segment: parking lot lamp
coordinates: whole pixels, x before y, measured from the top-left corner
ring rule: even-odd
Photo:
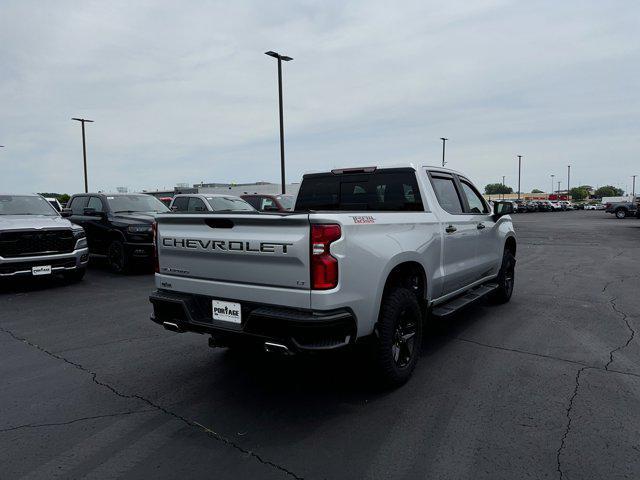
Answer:
[[[550,193],[553,194],[554,192],[553,193],[554,185],[554,179],[555,175],[553,174],[551,174],[551,189]]]
[[[637,175],[632,175],[632,194],[633,200],[631,201],[635,201],[635,180]]]
[[[282,194],[285,194],[285,164],[284,141],[283,111],[282,75],[282,61],[291,61],[293,58],[285,56],[273,51],[269,51],[264,54],[277,59],[278,75],[279,108],[280,145],[281,161],[281,185]]]
[[[570,190],[570,172],[571,166],[569,165],[566,167],[568,168],[567,175],[567,201],[568,199],[569,194]]]
[[[522,155],[517,155],[518,157],[518,200],[520,200],[521,194],[521,161]]]
[[[444,167],[446,162],[445,161],[445,145],[448,138],[441,137],[440,139],[441,139],[443,143],[442,150],[442,167]]]
[[[505,195],[505,177],[503,174],[502,179],[502,198],[504,201]]]
[[[81,122],[82,130],[82,137],[83,153],[84,175],[84,181],[85,193],[88,193],[87,165],[86,151],[85,128],[85,122],[93,123],[93,120],[78,118],[72,118],[72,120]]]

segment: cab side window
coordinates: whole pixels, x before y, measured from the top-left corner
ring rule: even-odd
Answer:
[[[102,212],[104,211],[102,202],[100,198],[96,197],[90,197],[86,208],[91,208],[98,212]]]
[[[74,197],[71,201],[68,208],[72,209],[71,210],[73,215],[83,215],[85,206],[86,207],[90,197],[82,196],[84,197]]]
[[[190,197],[188,202],[188,206],[187,209],[189,213],[195,213],[208,211],[205,205],[203,200],[198,197]]]
[[[489,213],[488,208],[480,195],[472,185],[468,182],[460,178],[461,185],[469,207],[469,213],[476,214]]]
[[[178,212],[185,212],[188,210],[188,206],[189,198],[187,197],[176,197],[173,201],[172,206],[172,210]]]
[[[438,202],[443,209],[449,213],[454,214],[463,214],[463,209],[461,199],[454,181],[453,177],[449,176],[440,176],[436,174],[431,174],[431,180]]]

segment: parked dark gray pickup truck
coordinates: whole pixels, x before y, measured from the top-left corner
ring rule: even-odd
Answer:
[[[637,212],[637,204],[632,202],[617,202],[613,203],[607,203],[605,206],[605,212],[613,214],[619,219],[623,219],[629,216],[635,216]]]

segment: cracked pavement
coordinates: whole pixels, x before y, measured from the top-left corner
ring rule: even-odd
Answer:
[[[413,380],[395,392],[377,392],[366,382],[366,365],[350,352],[305,358],[279,358],[208,349],[205,336],[166,332],[150,322],[147,295],[153,288],[151,275],[116,276],[95,265],[80,284],[67,286],[56,280],[2,285],[0,292],[0,412],[0,460],[3,478],[372,478],[569,479],[640,478],[640,350],[638,331],[640,320],[640,220],[618,220],[600,211],[524,214],[513,217],[519,239],[516,290],[510,303],[502,306],[476,305],[444,323],[431,324]]]

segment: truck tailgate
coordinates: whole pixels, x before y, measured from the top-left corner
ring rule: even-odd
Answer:
[[[308,290],[310,286],[309,247],[310,226],[307,214],[166,214],[158,217],[157,237],[159,270],[161,274],[208,280]]]

